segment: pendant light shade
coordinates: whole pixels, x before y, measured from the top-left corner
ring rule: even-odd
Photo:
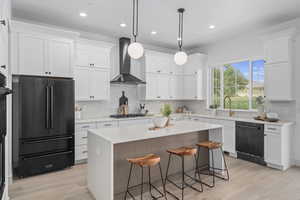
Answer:
[[[128,53],[130,57],[134,59],[138,59],[142,57],[144,54],[144,49],[142,45],[142,44],[137,42],[136,39],[138,35],[138,0],[133,0],[133,34],[134,42],[129,45],[128,49]]]
[[[188,56],[183,50],[182,52],[183,38],[183,14],[185,10],[183,8],[179,8],[181,9],[178,9],[179,17],[179,26],[178,39],[178,43],[179,51],[175,54],[174,59],[175,63],[180,66],[184,65],[187,61],[188,60]]]

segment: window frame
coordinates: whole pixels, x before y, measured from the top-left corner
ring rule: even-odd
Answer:
[[[207,110],[212,110],[208,107],[210,106],[212,102],[213,88],[213,83],[212,79],[213,69],[219,69],[221,74],[220,75],[220,88],[221,92],[220,97],[221,98],[220,107],[218,110],[227,111],[230,109],[224,109],[224,67],[226,64],[230,64],[242,62],[249,61],[249,88],[250,88],[248,92],[249,109],[245,110],[246,109],[232,109],[233,111],[244,112],[257,112],[257,109],[253,109],[252,97],[253,93],[253,67],[252,62],[260,60],[263,60],[265,63],[265,58],[261,57],[250,57],[252,58],[247,58],[243,59],[228,61],[230,62],[225,62],[213,64],[209,64],[207,75],[209,77],[207,80],[208,89],[207,90],[207,97],[208,95],[207,102]]]

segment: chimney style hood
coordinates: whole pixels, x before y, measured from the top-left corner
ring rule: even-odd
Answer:
[[[128,46],[129,46],[131,42],[129,38],[124,38],[124,37],[119,39],[119,50],[120,70],[120,74],[115,77],[111,82],[113,84],[128,84],[135,85],[144,84],[147,83],[138,78],[130,74],[131,60],[131,59],[128,53]]]

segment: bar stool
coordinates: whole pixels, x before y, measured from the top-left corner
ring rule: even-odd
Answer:
[[[154,154],[149,154],[142,157],[134,158],[130,158],[126,160],[130,163],[130,168],[129,177],[128,179],[127,188],[124,199],[125,200],[127,199],[127,194],[128,194],[135,200],[135,198],[129,190],[135,187],[141,186],[141,200],[143,199],[143,185],[145,184],[143,178],[144,167],[148,167],[148,176],[149,192],[151,196],[152,199],[158,199],[163,197],[167,200],[165,193],[165,190],[163,178],[162,171],[160,163],[160,157]],[[151,183],[151,172],[150,168],[156,165],[160,166],[159,167],[162,184],[163,188],[163,192],[162,192]],[[129,187],[132,171],[134,165],[140,167],[141,169],[141,184]],[[161,196],[155,197],[152,194],[152,188],[157,191],[160,195]]]
[[[166,151],[169,153],[169,156],[167,168],[165,182],[165,189],[166,193],[170,194],[170,195],[179,200],[179,198],[175,195],[166,189],[166,185],[168,181],[170,183],[172,184],[182,191],[181,198],[182,196],[182,200],[184,199],[184,189],[187,187],[199,192],[203,192],[203,188],[202,183],[200,177],[200,173],[198,173],[198,180],[196,177],[197,174],[195,170],[195,177],[190,176],[190,175],[185,172],[185,157],[188,156],[194,156],[195,162],[197,161],[197,157],[196,156],[197,152],[197,148],[193,147],[182,147],[175,149],[170,149]],[[172,154],[181,158],[182,166],[182,179],[181,186],[169,179],[168,175]],[[190,184],[185,181],[185,177],[187,177],[193,180],[195,182],[192,184]],[[195,183],[199,183],[201,186],[201,190],[198,189],[193,186]],[[194,169],[197,170],[197,168]]]
[[[215,187],[215,177],[228,181],[229,179],[229,173],[226,161],[222,147],[222,144],[217,142],[208,141],[204,141],[197,144],[198,148],[197,165],[197,173],[199,173],[202,171],[206,170],[207,169],[202,170],[198,169],[201,168],[198,166],[200,147],[205,148],[209,150],[210,153],[211,151],[212,166],[210,166],[210,163],[207,164],[201,167],[202,168],[207,165],[208,169],[208,174],[205,174],[213,177],[213,184],[210,184],[203,182],[202,183],[207,186],[211,188]],[[214,151],[215,149],[219,149],[221,151],[222,157],[224,161],[225,169],[221,169],[217,168],[214,167]],[[218,175],[221,174],[214,171],[217,171],[215,170],[224,172],[225,171],[227,175],[225,176]],[[205,173],[200,173],[203,174]]]

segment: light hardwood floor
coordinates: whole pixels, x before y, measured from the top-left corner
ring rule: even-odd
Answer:
[[[186,188],[186,196],[185,200],[300,200],[300,168],[292,168],[285,172],[275,170],[244,161],[231,158],[227,158],[230,171],[231,178],[229,182],[217,180],[216,187],[211,189],[205,187],[204,193],[198,193]],[[9,188],[9,195],[12,200],[94,200],[87,190],[86,181],[86,165],[77,165],[71,169],[25,179],[15,181]],[[172,196],[167,198],[172,200]]]

